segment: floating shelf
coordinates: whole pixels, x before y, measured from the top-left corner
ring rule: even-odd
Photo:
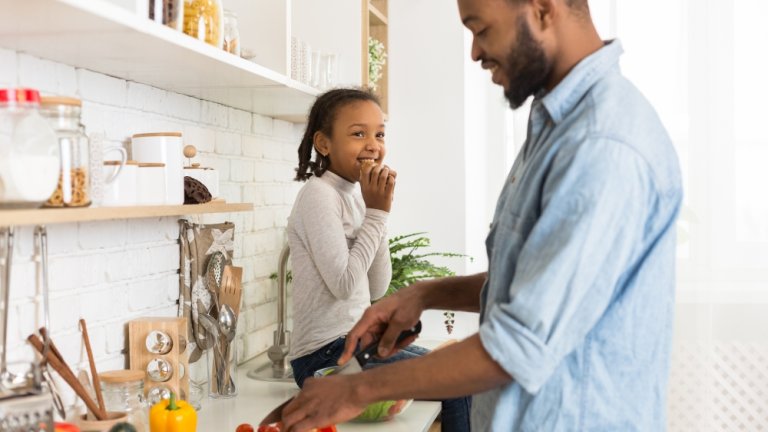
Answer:
[[[3,24],[0,28],[0,46],[46,59],[210,101],[272,117],[294,121],[305,121],[309,108],[320,91],[272,70],[231,54],[103,0],[0,0],[0,8],[3,12]]]
[[[51,224],[94,221],[161,217],[196,214],[240,212],[253,210],[253,205],[249,203],[223,203],[213,202],[204,204],[192,205],[157,206],[106,207],[92,208],[72,208],[9,210],[0,210],[0,226],[44,225]]]

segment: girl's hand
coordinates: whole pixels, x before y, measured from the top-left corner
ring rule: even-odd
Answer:
[[[363,163],[361,167],[360,182],[363,197],[366,207],[381,210],[388,212],[390,211],[394,193],[395,185],[396,172],[385,165],[380,165],[373,163]]]

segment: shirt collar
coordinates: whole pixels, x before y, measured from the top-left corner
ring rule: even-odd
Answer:
[[[355,188],[355,183],[352,183],[338,175],[334,173],[327,169],[319,179],[329,184],[334,187],[334,189],[347,193],[352,193]]]
[[[542,96],[542,103],[548,112],[553,122],[557,124],[566,116],[583,97],[596,81],[603,77],[609,70],[616,66],[623,49],[620,41],[616,39],[606,42],[602,48],[581,60],[552,91]]]

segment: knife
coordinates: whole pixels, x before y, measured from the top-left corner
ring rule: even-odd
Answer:
[[[380,339],[368,345],[357,353],[344,365],[339,367],[328,375],[348,375],[362,372],[363,368],[377,352]],[[295,398],[291,397],[272,410],[259,424],[261,426],[276,423],[282,420],[282,410]],[[415,326],[400,333],[397,339],[395,346],[411,336],[417,335],[421,332],[422,326],[421,320]]]

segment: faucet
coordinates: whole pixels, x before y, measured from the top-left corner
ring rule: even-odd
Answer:
[[[278,272],[277,285],[278,289],[277,302],[277,328],[273,334],[273,345],[268,349],[267,353],[268,357],[271,361],[271,371],[262,369],[251,370],[247,375],[252,378],[256,379],[273,380],[292,380],[292,371],[287,359],[290,346],[290,331],[287,330],[287,262],[290,255],[290,247],[286,244],[281,251],[278,263]]]

